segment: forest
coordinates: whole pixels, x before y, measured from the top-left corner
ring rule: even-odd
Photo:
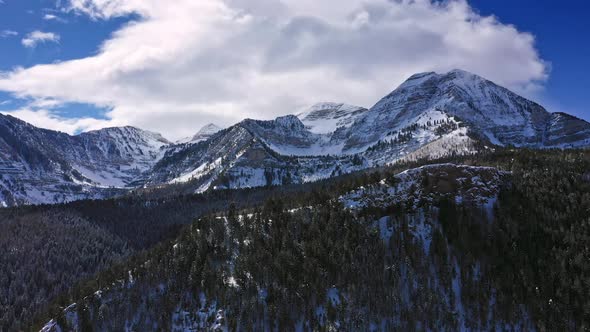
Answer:
[[[47,296],[50,304],[21,318],[24,326],[39,328],[51,320],[62,327],[80,330],[119,330],[128,324],[138,330],[150,328],[173,330],[181,327],[212,328],[225,326],[232,330],[249,330],[272,326],[282,329],[331,330],[401,329],[405,330],[510,329],[529,330],[585,330],[590,324],[589,252],[587,248],[590,218],[590,154],[585,151],[505,150],[437,161],[492,166],[510,172],[509,179],[501,188],[491,214],[480,207],[458,203],[452,196],[442,195],[415,208],[406,204],[350,211],[334,199],[351,189],[376,183],[421,163],[401,165],[336,178],[322,183],[296,186],[300,191],[294,196],[295,186],[280,193],[273,188],[252,189],[219,201],[219,207],[194,212],[189,221],[176,218],[168,236],[141,246],[132,240],[125,226],[112,222],[101,224],[112,234],[119,232],[124,248],[113,245],[111,259],[116,262],[109,268],[96,268],[94,277],[85,278],[89,271],[78,271],[79,281],[57,296]],[[126,209],[129,215],[140,215],[137,226],[151,214]],[[83,210],[80,206],[105,203],[81,202],[76,206],[88,216],[93,209]],[[159,216],[174,215],[171,210],[155,208]],[[126,198],[128,202],[149,202],[138,196]],[[160,198],[163,207],[178,198]],[[256,201],[251,197],[266,197],[273,192],[273,199]],[[202,199],[190,196],[186,202]]]

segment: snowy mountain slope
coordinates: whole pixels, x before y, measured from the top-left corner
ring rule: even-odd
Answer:
[[[271,130],[279,128],[296,128],[301,130],[289,137],[297,140],[297,134],[304,134],[299,137],[303,140],[308,138],[299,120],[294,115],[273,121],[264,121],[246,120],[237,125],[221,131],[212,136],[209,140],[190,145],[180,150],[170,149],[162,159],[155,165],[148,178],[147,185],[158,185],[164,183],[172,183],[191,182],[197,192],[213,188],[238,188],[308,182],[341,174],[345,171],[358,170],[368,167],[357,159],[349,156],[289,156],[278,152],[257,136],[263,133],[268,140],[272,137],[283,139],[279,136],[271,136]]]
[[[590,123],[563,117],[561,127],[571,128],[569,132],[560,130],[552,135],[557,137],[552,140],[547,140],[547,132],[555,116],[548,112],[541,106],[520,96],[481,77],[461,70],[454,70],[445,74],[427,73],[413,75],[399,87],[381,100],[350,128],[350,137],[344,150],[367,146],[380,138],[386,130],[394,130],[412,123],[419,115],[429,111],[438,110],[465,123],[474,134],[495,144],[534,147],[551,147],[566,143],[576,145],[588,145],[590,136],[587,132],[590,128]],[[580,136],[572,137],[571,127],[576,127]]]
[[[10,116],[0,115],[0,205],[8,205],[54,203],[87,198],[102,198],[125,192],[127,187],[133,187],[135,182],[163,156],[163,150],[170,143],[157,134],[130,127],[102,129],[73,136],[58,132],[37,128],[27,123]]]
[[[553,113],[547,127],[544,138],[546,146],[565,147],[586,147],[590,146],[590,125],[585,121],[565,113]]]
[[[133,127],[123,127],[119,128],[110,128],[84,133],[73,137],[82,146],[82,150],[78,145],[68,156],[76,155],[70,161],[75,169],[98,186],[105,186],[126,187],[133,186],[133,182],[138,180],[142,173],[151,169],[155,162],[162,158],[169,142],[159,134],[141,130]]]
[[[155,165],[150,174],[148,184],[175,183],[195,180],[205,183],[210,180],[213,181],[228,163],[239,157],[243,150],[248,148],[252,143],[253,138],[248,131],[238,126],[234,126],[217,133],[213,135],[210,139],[194,144],[190,144],[179,150],[169,150],[159,162]]]
[[[310,132],[318,134],[328,134],[333,133],[339,128],[343,128],[350,127],[358,117],[368,110],[361,107],[337,103],[326,102],[313,105],[310,109],[296,115]]]
[[[89,197],[103,197],[104,188],[134,188],[142,186],[159,186],[172,183],[191,182],[197,192],[213,188],[234,188],[306,182],[366,168],[387,165],[395,162],[473,153],[484,146],[508,146],[539,148],[590,147],[590,123],[563,113],[549,113],[541,106],[476,75],[460,70],[454,70],[445,74],[423,73],[414,75],[369,109],[337,103],[320,103],[297,115],[287,115],[268,121],[246,119],[224,130],[214,125],[207,125],[186,143],[173,145],[157,134],[130,127],[105,129],[73,136],[36,128],[14,118],[4,116],[0,117],[0,169],[5,175],[0,182],[0,205],[52,202]]]
[[[212,187],[232,188],[305,182],[365,168],[385,165],[400,161],[436,158],[454,154],[469,154],[481,149],[482,144],[536,147],[577,147],[590,145],[590,126],[587,122],[559,113],[551,114],[538,105],[478,76],[459,70],[455,70],[445,74],[427,73],[414,75],[369,110],[358,107],[335,103],[321,103],[296,116],[288,115],[269,121],[246,119],[201,145],[171,152],[163,159],[168,165],[165,169],[155,168],[149,183],[181,182],[198,179],[198,191]]]
[[[375,166],[385,165],[401,159],[418,159],[426,153],[436,156],[445,156],[451,151],[459,153],[469,153],[475,149],[475,144],[466,134],[466,128],[459,128],[458,123],[450,118],[428,113],[423,116],[411,130],[392,133],[367,150],[357,154],[346,154],[334,153],[316,154],[328,145],[330,140],[313,141],[326,136],[309,132],[298,118],[291,116],[271,121],[246,120],[239,124],[215,135],[210,140],[179,150],[170,150],[151,172],[147,185],[157,185],[161,183],[175,183],[192,181],[195,190],[200,191],[212,188],[237,188],[309,182]]]
[[[459,70],[455,70],[445,74],[425,73],[414,75],[369,110],[358,107],[334,103],[323,103],[313,106],[309,111],[293,116],[284,116],[271,121],[246,120],[236,125],[243,127],[274,151],[283,155],[294,156],[363,155],[372,166],[394,161],[438,140],[444,140],[446,146],[457,147],[460,154],[474,143],[464,138],[468,136],[491,144],[536,147],[586,146],[590,144],[590,123],[563,115],[552,115],[540,106],[474,74]],[[371,149],[383,144],[396,145],[379,154],[371,153]],[[449,151],[431,151],[439,156]],[[461,143],[453,144],[453,140]]]
[[[205,190],[213,184],[229,188],[307,182],[370,167],[388,164],[405,157],[409,159],[414,152],[434,141],[446,142],[431,146],[429,152],[437,156],[448,155],[451,146],[455,151],[473,151],[473,144],[467,136],[465,128],[459,128],[460,122],[439,110],[432,110],[422,113],[398,126],[399,130],[385,130],[372,145],[355,153],[342,151],[350,135],[349,129],[364,119],[370,111],[357,107],[331,103],[322,103],[297,116],[290,115],[267,121],[247,119],[213,136],[210,140],[178,150],[171,150],[154,169],[148,182],[152,184],[197,180],[199,190]],[[213,183],[220,174],[221,183]],[[436,146],[438,151],[432,151]]]

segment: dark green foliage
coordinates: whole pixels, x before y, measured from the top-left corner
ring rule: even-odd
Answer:
[[[513,184],[501,193],[496,222],[497,227],[493,237],[498,257],[495,274],[505,276],[506,294],[513,303],[529,303],[534,320],[539,321],[539,326],[549,330],[584,330],[590,328],[590,251],[588,247],[590,240],[590,182],[587,177],[590,172],[590,159],[588,153],[556,153],[549,156],[539,153],[528,152],[511,162]]]
[[[20,323],[30,320],[32,315],[42,309],[47,300],[52,299],[64,292],[78,280],[92,276],[98,271],[108,268],[115,262],[127,256],[131,253],[125,242],[75,214],[65,213],[35,213],[0,222],[0,265],[1,269],[0,278],[0,331],[19,330],[24,326]]]

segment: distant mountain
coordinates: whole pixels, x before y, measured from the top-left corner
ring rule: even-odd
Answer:
[[[223,130],[214,125],[207,125],[192,137],[173,144],[156,134],[131,127],[105,129],[74,136],[36,128],[10,116],[0,116],[0,166],[3,176],[0,182],[0,204],[51,203],[83,198],[100,198],[120,193],[125,189],[187,182],[197,193],[212,188],[238,188],[308,182],[366,168],[385,165],[398,161],[440,157],[448,155],[473,153],[484,146],[508,146],[538,148],[573,148],[590,146],[590,123],[563,113],[549,113],[543,107],[481,77],[461,70],[454,70],[444,74],[424,73],[414,75],[370,109],[338,103],[320,103],[297,115],[286,115],[270,121],[247,119]]]
[[[102,198],[125,192],[127,188],[135,187],[144,172],[148,171],[163,154],[163,148],[170,143],[160,135],[131,127],[108,128],[72,136],[63,133],[37,128],[11,116],[0,115],[0,204],[5,206],[27,204],[55,203],[86,198]]]
[[[414,75],[370,109],[336,103],[321,103],[300,114],[283,116],[271,121],[245,120],[212,137],[209,141],[166,155],[151,174],[150,183],[181,182],[192,181],[197,192],[213,187],[234,188],[310,181],[364,168],[389,164],[395,161],[442,157],[446,155],[472,153],[483,145],[541,148],[562,148],[585,147],[590,146],[590,123],[562,113],[549,113],[539,105],[476,75],[460,70],[455,70],[445,74],[425,73]]]
[[[214,124],[210,123],[201,128],[196,134],[191,137],[189,137],[183,138],[175,142],[176,144],[197,143],[206,140],[216,133],[223,129],[223,128],[220,127]]]

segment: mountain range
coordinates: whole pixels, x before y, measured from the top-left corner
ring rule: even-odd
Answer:
[[[590,146],[590,123],[564,113],[550,113],[541,106],[475,74],[460,70],[454,70],[444,74],[430,73],[415,74],[369,109],[340,103],[321,103],[300,114],[282,116],[270,121],[247,119],[224,129],[210,123],[193,136],[174,142],[169,141],[159,134],[132,127],[109,128],[73,135],[37,128],[9,115],[0,115],[0,206],[54,203],[83,199],[97,199],[123,195],[130,190],[182,183],[189,185],[193,192],[202,192],[210,189],[255,187],[309,182],[372,167],[388,165],[396,162],[474,153],[479,150],[499,146],[525,147],[538,149],[555,148],[584,148]]]

